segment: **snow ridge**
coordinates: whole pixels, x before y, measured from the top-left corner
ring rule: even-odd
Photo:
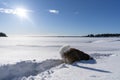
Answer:
[[[49,59],[50,60],[46,60],[40,63],[36,63],[35,61],[25,61],[19,62],[13,65],[7,64],[9,65],[4,65],[0,67],[0,73],[3,73],[1,74],[0,75],[0,80],[22,80],[20,79],[24,76],[27,77],[31,75],[33,76],[37,75],[37,74],[47,70],[51,68],[61,64],[63,62],[61,60]]]

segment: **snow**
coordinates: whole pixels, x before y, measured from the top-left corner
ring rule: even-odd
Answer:
[[[119,66],[120,68],[119,60],[120,62],[120,38],[94,38],[74,37],[54,37],[26,36],[9,36],[11,37],[4,38],[0,38],[0,80],[119,80],[120,78],[120,71]],[[84,61],[79,61],[72,64],[68,64],[62,63],[59,51],[60,49],[63,45],[70,45],[70,46],[81,50],[87,53],[94,58],[94,60]]]

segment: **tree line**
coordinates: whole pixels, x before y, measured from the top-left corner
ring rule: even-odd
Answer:
[[[116,33],[117,34],[112,34],[109,33],[105,34],[89,34],[86,36],[83,37],[120,37],[120,34]]]
[[[0,33],[0,37],[7,37],[7,35],[5,33],[1,32]]]

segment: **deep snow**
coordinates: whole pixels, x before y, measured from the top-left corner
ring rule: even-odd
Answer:
[[[120,78],[120,68],[119,70],[120,64],[119,65],[120,58],[120,38],[93,38],[73,37],[39,37],[31,36],[33,37],[27,36],[16,37],[11,36],[11,37],[4,38],[0,38],[0,80],[119,80]],[[71,64],[65,64],[61,62],[61,58],[59,52],[60,47],[66,44],[78,49],[79,49],[91,55],[95,60],[83,61],[76,62],[70,65]]]

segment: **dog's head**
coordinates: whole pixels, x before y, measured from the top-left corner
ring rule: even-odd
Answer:
[[[70,45],[65,45],[61,47],[59,51],[59,52],[61,55],[70,50],[71,46],[70,48]]]

